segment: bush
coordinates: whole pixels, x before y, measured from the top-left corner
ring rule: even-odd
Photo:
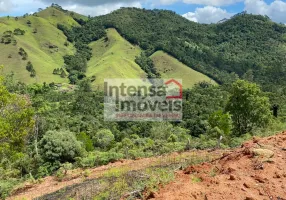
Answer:
[[[6,199],[10,194],[14,187],[17,183],[17,181],[15,180],[0,180],[0,196],[2,199]]]
[[[89,152],[94,150],[93,143],[93,142],[90,138],[85,132],[82,132],[77,135],[77,140],[83,143],[83,145],[85,149],[85,150]]]
[[[40,143],[41,154],[46,161],[50,161],[52,162],[59,161],[63,163],[64,162],[73,162],[75,158],[76,157],[80,156],[82,152],[82,146],[81,148],[82,143],[78,141],[77,140],[74,134],[68,131],[59,131],[61,132],[53,131],[48,131],[44,136]]]
[[[99,147],[103,149],[107,149],[110,148],[110,147],[115,140],[115,138],[111,131],[107,129],[103,129],[99,131],[98,131],[94,137],[93,138],[94,145],[97,147]]]
[[[24,35],[25,33],[25,31],[18,28],[14,30],[14,35]]]
[[[76,164],[78,167],[87,168],[108,164],[108,163],[117,161],[118,160],[123,158],[124,157],[123,154],[114,152],[104,152],[94,151],[96,152],[91,152],[85,157],[81,157],[77,158],[77,160]]]

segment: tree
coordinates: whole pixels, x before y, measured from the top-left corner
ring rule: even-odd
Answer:
[[[224,137],[225,136],[229,136],[231,134],[232,126],[232,122],[231,117],[229,113],[223,113],[223,111],[217,111],[210,116],[208,121],[211,128],[212,129],[216,128],[216,127],[220,129]],[[220,137],[220,134],[219,136],[216,137]]]
[[[98,131],[94,137],[93,136],[93,141],[95,146],[98,147],[105,149],[109,148],[114,141],[115,140],[114,136],[110,130],[108,129],[103,129],[99,131]]]
[[[60,78],[66,78],[67,76],[66,72],[64,70],[62,71],[60,76],[62,77]]]
[[[73,162],[75,158],[81,155],[82,149],[82,143],[77,140],[75,134],[68,131],[48,131],[43,137],[39,143],[40,149],[41,154],[46,161],[52,161],[50,162],[60,161],[61,163],[68,162]]]
[[[82,80],[81,80],[78,85],[79,85],[79,90],[83,92],[91,92],[92,90],[91,83],[90,79],[86,78]]]
[[[173,128],[172,124],[171,124],[167,122],[164,122],[160,123],[155,123],[152,127],[150,131],[150,137],[153,139],[157,139],[166,140],[171,136],[173,132]]]
[[[231,115],[228,113],[222,113],[224,112],[220,110],[220,111],[215,112],[209,117],[208,122],[210,127],[207,131],[207,133],[209,137],[218,139],[218,142],[217,147],[220,147],[220,142],[221,144],[222,139],[226,142],[224,143],[229,143],[230,141],[230,137],[232,129],[232,122]]]
[[[36,76],[36,72],[35,69],[31,69],[33,70],[30,72],[30,77],[35,77]]]
[[[244,74],[242,78],[247,81],[252,82],[253,82],[254,79],[253,70],[249,69],[251,70],[249,70]]]
[[[93,143],[91,139],[85,132],[82,132],[77,135],[77,140],[83,143],[83,145],[87,152],[88,151],[92,151],[94,150]]]
[[[254,128],[259,127],[266,127],[270,123],[271,119],[271,115],[269,98],[265,96],[258,85],[243,80],[239,80],[232,84],[231,95],[226,106],[225,110],[231,114],[234,127],[234,133],[239,136],[246,133],[250,133]]]
[[[58,74],[58,69],[56,67],[53,71],[53,74],[56,75]]]
[[[32,23],[29,19],[27,22],[28,27],[29,25],[30,27]]]
[[[24,149],[25,139],[28,134],[32,131],[34,124],[33,118],[34,112],[31,105],[29,98],[26,96],[9,93],[5,86],[3,84],[3,77],[0,76],[0,153],[0,157],[4,157],[7,153],[12,152],[20,152]]]
[[[26,70],[30,72],[32,72],[34,68],[33,67],[32,63],[29,61],[26,66]]]
[[[16,28],[14,31],[14,35],[24,35],[25,33],[25,31],[20,29],[21,28]]]

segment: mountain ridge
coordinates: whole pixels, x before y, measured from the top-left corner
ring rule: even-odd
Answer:
[[[92,53],[88,46],[91,43],[99,40],[109,27],[117,30],[122,37],[135,46],[138,45],[148,57],[157,51],[162,50],[177,59],[184,64],[193,69],[210,77],[220,84],[229,82],[237,77],[242,77],[249,73],[253,73],[254,77],[254,81],[268,88],[270,87],[269,82],[274,82],[275,84],[282,85],[286,82],[283,78],[286,73],[285,66],[286,40],[285,41],[286,26],[272,22],[270,19],[264,16],[254,15],[244,13],[233,17],[223,23],[206,25],[192,22],[177,14],[171,11],[161,10],[150,10],[134,8],[122,8],[106,15],[90,18],[85,18],[87,21],[71,18],[69,11],[49,7],[35,15],[43,16],[48,15],[47,20],[54,26],[58,26],[64,22],[60,20],[55,23],[52,19],[62,15],[70,17],[62,30],[65,34],[71,46],[75,45],[78,49],[77,55],[82,54],[91,55],[83,59],[91,59]],[[85,70],[78,75],[70,69],[70,76],[74,76],[82,78],[82,74]],[[94,73],[87,72],[88,77],[94,76]],[[82,49],[87,49],[85,53]],[[70,51],[67,55],[72,55]],[[59,65],[56,67],[63,67]]]

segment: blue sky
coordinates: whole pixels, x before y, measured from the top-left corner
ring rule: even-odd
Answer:
[[[190,20],[201,23],[215,23],[222,19],[230,17],[235,14],[245,10],[250,13],[257,14],[268,15],[273,20],[280,23],[286,23],[286,4],[285,0],[0,0],[0,16],[5,16],[9,15],[14,16],[20,16],[26,13],[31,13],[36,12],[38,8],[44,8],[54,3],[58,3],[66,9],[81,13],[82,14],[94,16],[106,14],[121,7],[135,7],[152,9],[154,8],[172,10]]]

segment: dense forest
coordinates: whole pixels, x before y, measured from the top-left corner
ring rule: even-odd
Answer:
[[[285,82],[285,42],[286,26],[272,22],[267,16],[254,15],[243,13],[235,15],[230,19],[223,23],[207,25],[191,22],[171,11],[159,10],[150,10],[131,8],[123,8],[108,15],[93,18],[86,23],[80,28],[74,28],[72,31],[64,30],[70,41],[82,44],[87,44],[98,39],[104,35],[104,29],[112,27],[117,29],[121,35],[125,37],[128,41],[141,47],[146,53],[149,56],[157,50],[162,50],[172,55],[190,67],[209,76],[220,83],[225,83],[234,78],[236,73],[240,78],[250,73],[254,73],[253,80],[261,85],[268,90],[274,90],[278,89],[272,85],[278,85],[284,88]]]
[[[284,128],[286,91],[285,84],[285,39],[286,27],[271,21],[268,17],[245,14],[236,15],[232,19],[220,24],[205,25],[192,22],[170,11],[124,8],[107,15],[80,21],[81,27],[69,28],[62,24],[58,24],[58,28],[64,32],[70,42],[74,44],[77,50],[76,55],[66,55],[64,59],[71,84],[76,84],[75,90],[59,91],[55,83],[50,83],[26,85],[15,80],[12,74],[0,77],[0,197],[7,198],[16,185],[26,180],[36,182],[46,176],[54,174],[59,178],[65,177],[65,170],[73,168],[87,168],[102,165],[122,158],[133,159],[158,155],[176,151],[195,149],[217,148],[218,140],[222,135],[221,148],[237,147],[243,141],[254,135],[265,135]],[[179,122],[105,122],[103,118],[104,106],[104,91],[93,90],[90,79],[86,77],[87,62],[92,56],[92,52],[88,44],[105,36],[105,28],[115,28],[130,42],[139,46],[145,51],[135,60],[150,77],[160,77],[149,56],[159,49],[165,51],[190,67],[210,76],[220,84],[218,86],[203,82],[190,89],[184,90],[183,107],[183,120]]]

